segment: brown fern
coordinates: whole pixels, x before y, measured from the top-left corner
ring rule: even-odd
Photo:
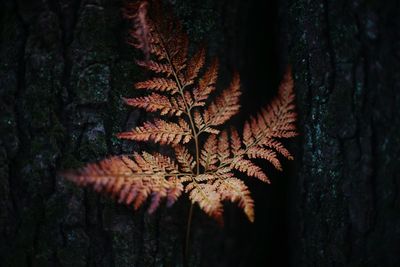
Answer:
[[[173,19],[171,14],[162,9],[158,1],[129,4],[124,15],[134,22],[130,43],[145,54],[145,60],[138,60],[137,64],[154,74],[148,79],[135,84],[135,89],[149,91],[149,95],[125,99],[126,105],[169,116],[146,122],[140,126],[117,135],[119,138],[140,141],[151,141],[164,145],[169,145],[174,151],[176,160],[155,152],[112,157],[99,162],[90,164],[78,170],[65,172],[63,176],[81,186],[91,187],[98,191],[110,195],[122,203],[138,208],[150,198],[149,212],[154,212],[164,199],[169,207],[180,197],[183,192],[187,193],[192,203],[196,203],[205,213],[222,222],[223,201],[235,202],[244,212],[250,221],[254,221],[254,202],[245,183],[237,177],[237,171],[256,178],[264,182],[270,182],[264,170],[251,160],[261,159],[271,163],[278,171],[283,169],[277,154],[289,159],[294,159],[281,142],[282,138],[296,137],[293,84],[290,67],[287,71],[279,89],[278,96],[265,108],[261,112],[244,123],[242,135],[233,127],[229,130],[218,129],[239,111],[240,83],[239,75],[235,73],[229,86],[212,100],[211,95],[216,89],[216,83],[218,75],[218,61],[214,60],[206,67],[206,52],[203,46],[192,56],[188,58],[188,39],[179,22]],[[203,135],[208,136],[203,143]]]

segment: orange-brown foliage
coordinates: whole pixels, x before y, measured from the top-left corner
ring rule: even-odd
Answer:
[[[214,91],[218,75],[218,61],[214,59],[206,69],[206,50],[202,47],[192,57],[188,57],[188,39],[180,24],[167,12],[163,12],[158,1],[129,4],[124,15],[133,21],[134,27],[130,33],[132,38],[130,44],[144,52],[145,59],[136,63],[155,74],[152,78],[135,84],[136,89],[152,91],[148,96],[124,99],[127,105],[168,116],[144,124],[129,131],[118,134],[118,138],[140,141],[151,141],[172,147],[175,153],[175,159],[154,152],[112,157],[76,170],[65,172],[63,176],[81,186],[88,186],[112,196],[122,203],[138,208],[144,203],[146,199],[151,198],[149,212],[153,212],[165,198],[168,206],[172,205],[185,191],[193,203],[197,203],[202,210],[217,220],[221,220],[223,211],[222,201],[236,202],[243,210],[250,221],[254,221],[254,202],[245,183],[234,175],[236,170],[265,182],[271,182],[266,174],[252,159],[262,159],[268,161],[278,170],[283,170],[277,154],[289,159],[294,159],[279,139],[290,138],[296,136],[295,122],[293,82],[289,67],[280,86],[278,96],[265,108],[261,112],[244,123],[243,133],[239,134],[237,129],[223,130],[218,129],[239,111],[240,83],[239,74],[234,74],[231,84],[210,102],[211,95]],[[195,150],[191,152],[190,145],[193,141]],[[204,143],[201,142],[203,135],[208,135]]]

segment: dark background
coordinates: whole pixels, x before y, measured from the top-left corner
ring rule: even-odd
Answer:
[[[298,0],[267,1],[211,0],[171,0],[173,8],[188,30],[193,46],[203,42],[207,44],[209,57],[218,56],[221,60],[220,88],[226,87],[234,69],[240,72],[243,86],[242,111],[232,122],[237,128],[250,115],[255,113],[275,95],[283,72],[289,63],[293,66],[297,98],[299,137],[286,143],[295,156],[295,162],[284,161],[285,172],[279,173],[266,166],[273,185],[266,185],[254,180],[246,179],[256,203],[256,221],[251,225],[235,205],[226,205],[225,227],[221,228],[196,208],[192,235],[191,266],[400,266],[400,209],[399,205],[400,107],[400,1],[363,0],[358,1]],[[139,124],[146,119],[147,113],[127,108],[122,103],[121,96],[136,96],[131,85],[145,76],[143,71],[134,64],[134,58],[140,55],[125,43],[129,24],[121,18],[122,0],[86,0],[26,1],[3,0],[0,4],[0,163],[0,266],[181,266],[181,250],[189,204],[185,197],[171,209],[162,208],[151,217],[142,210],[136,213],[90,191],[77,188],[56,175],[59,170],[76,167],[112,154],[120,154],[146,148],[145,145],[120,142],[113,134]]]

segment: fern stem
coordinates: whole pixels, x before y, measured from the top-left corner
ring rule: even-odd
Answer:
[[[192,107],[187,102],[184,93],[185,85],[183,85],[179,77],[178,72],[172,61],[170,52],[168,50],[165,44],[164,39],[157,27],[155,27],[156,32],[159,34],[162,46],[166,54],[166,58],[168,62],[172,69],[173,75],[178,87],[181,96],[186,110],[186,114],[188,117],[190,124],[193,138],[195,143],[196,161],[196,175],[200,175],[200,167],[199,163],[200,157],[199,141],[198,137],[200,133],[197,131],[191,111]],[[185,267],[188,267],[189,253],[189,248],[191,227],[193,214],[193,202],[191,204],[188,217],[186,233],[185,239],[184,256],[183,262]],[[197,183],[195,179],[192,180]]]
[[[189,266],[189,256],[190,238],[191,228],[193,213],[193,207],[194,207],[193,203],[191,203],[189,211],[188,219],[187,223],[185,240],[184,255],[184,266]]]

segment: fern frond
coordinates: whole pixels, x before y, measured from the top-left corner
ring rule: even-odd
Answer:
[[[167,171],[173,173],[178,172],[178,167],[176,163],[170,158],[166,156],[164,156],[158,153],[152,154],[146,152],[142,152],[142,157],[146,163],[151,169],[153,171]],[[135,159],[139,158],[139,154],[135,153]]]
[[[194,116],[193,114],[194,118],[195,126],[199,129],[201,129],[205,127],[204,119],[203,118],[200,112],[198,111],[194,111]]]
[[[270,105],[255,117],[250,118],[250,120],[245,122],[243,129],[243,138],[242,140],[235,129],[231,129],[231,140],[230,144],[233,155],[233,158],[227,160],[222,166],[229,164],[233,168],[245,173],[249,176],[257,177],[261,180],[269,183],[269,179],[259,166],[256,165],[247,159],[259,158],[269,161],[277,170],[282,170],[282,167],[275,151],[268,148],[274,149],[288,159],[294,159],[289,152],[277,138],[288,138],[297,135],[296,129],[294,123],[296,119],[296,115],[293,103],[294,99],[293,88],[293,81],[291,77],[290,69],[289,68],[282,82],[278,96],[272,101]],[[222,134],[219,138],[221,141],[224,137]],[[244,148],[241,147],[243,141]]]
[[[184,187],[182,183],[182,179],[178,179],[175,177],[171,177],[169,180],[169,181],[173,186],[170,187],[167,192],[167,207],[171,207],[178,199],[181,196],[184,189]]]
[[[269,183],[268,177],[261,168],[250,160],[261,159],[268,161],[278,170],[283,170],[277,154],[281,154],[288,159],[293,158],[281,142],[280,138],[290,138],[296,135],[293,84],[290,68],[286,73],[276,98],[264,109],[245,123],[241,134],[234,128],[220,132],[216,127],[223,125],[239,111],[240,83],[239,75],[235,74],[228,88],[224,90],[213,100],[209,98],[216,89],[219,65],[216,59],[206,66],[206,51],[202,47],[192,55],[188,55],[188,36],[179,22],[171,15],[170,11],[162,8],[162,0],[146,1],[141,0],[127,6],[124,12],[125,17],[133,21],[133,28],[130,32],[130,44],[143,52],[144,58],[135,62],[153,73],[148,79],[134,84],[137,89],[149,91],[149,95],[125,99],[125,104],[151,112],[158,112],[162,115],[177,116],[171,121],[158,119],[117,135],[118,138],[139,141],[153,141],[160,144],[169,145],[175,152],[176,161],[169,157],[158,153],[135,153],[130,156],[119,156],[88,165],[78,170],[64,173],[65,177],[81,186],[85,186],[110,195],[120,202],[138,209],[146,200],[150,199],[149,212],[154,212],[165,199],[169,207],[186,191],[192,203],[197,203],[204,212],[221,222],[223,210],[222,201],[229,201],[238,203],[250,221],[254,221],[254,203],[244,182],[236,178],[234,172],[239,171]],[[209,135],[204,143],[201,135]],[[194,141],[189,146],[188,141]]]
[[[267,139],[260,143],[263,146],[275,149],[275,150],[286,158],[290,160],[292,160],[294,159],[290,152],[284,147],[282,143],[276,140],[271,139]]]
[[[200,70],[203,66],[205,62],[205,50],[203,46],[190,60],[187,65],[185,79],[185,86],[187,86],[193,84],[195,79],[196,79]]]
[[[180,142],[185,143],[189,142],[192,137],[190,129],[188,124],[183,120],[179,120],[179,124],[174,123],[165,121],[160,119],[158,119],[153,122],[155,123],[147,122],[143,124],[145,125],[136,128],[130,131],[117,134],[117,138],[139,141],[148,141],[150,140],[162,144],[179,144]]]
[[[252,130],[250,126],[250,123],[246,122],[245,123],[243,129],[243,142],[246,146],[250,146],[250,145],[254,144],[255,140]]]
[[[238,202],[238,206],[243,209],[244,212],[250,221],[254,223],[254,202],[250,195],[250,191],[244,182],[234,177],[231,177],[226,179],[218,180],[213,184],[216,186],[219,193],[222,201],[227,200],[231,202]]]
[[[190,92],[189,91],[185,91],[184,94],[184,96],[185,100],[189,107],[193,106],[194,102],[193,98]]]
[[[205,141],[204,147],[201,151],[200,159],[200,163],[204,168],[207,172],[207,170],[212,170],[216,168],[217,158],[217,148],[218,148],[217,144],[217,140],[215,135],[210,135],[206,142]]]
[[[244,157],[241,157],[237,158],[232,162],[231,167],[241,172],[245,173],[249,176],[252,176],[257,178],[264,182],[270,183],[270,182],[267,176],[262,170],[261,168],[249,160],[242,158]]]
[[[180,175],[173,160],[165,156],[159,155],[153,155],[146,153],[141,154],[135,153],[132,158],[125,156],[118,156],[103,160],[97,163],[90,164],[78,170],[66,172],[61,175],[67,179],[83,187],[91,187],[96,191],[110,195],[118,200],[118,202],[128,205],[132,205],[137,210],[146,200],[150,195],[154,195],[150,205],[149,212],[153,212],[158,206],[161,199],[166,198],[170,206],[181,194],[183,190],[183,185],[176,177]]]
[[[151,93],[153,94],[147,96],[134,98],[127,98],[123,100],[127,105],[143,109],[149,112],[161,111],[160,112],[161,115],[174,115],[179,116],[185,111],[178,102],[177,98],[172,97],[168,97],[155,93]]]
[[[195,181],[198,182],[203,182],[213,180],[217,179],[216,178],[214,175],[210,174],[206,174],[208,173],[205,174],[201,174],[194,177]]]
[[[195,125],[199,131],[205,132],[213,134],[219,134],[220,131],[219,130],[212,127],[206,125],[202,116],[200,112],[196,111],[194,113],[194,119]]]
[[[181,167],[182,171],[187,172],[192,172],[194,167],[195,167],[196,163],[193,159],[193,157],[190,153],[184,146],[178,145],[174,147],[176,157]]]
[[[154,90],[164,92],[168,92],[172,94],[172,95],[179,92],[178,86],[174,80],[165,78],[154,78],[146,81],[135,83],[135,88],[138,89]]]
[[[182,73],[181,73],[186,67],[187,58],[188,50],[188,46],[189,42],[187,34],[182,31],[182,26],[179,24],[176,29],[177,34],[176,34],[175,38],[169,38],[170,43],[166,45],[166,49],[169,50],[169,53],[171,57],[171,62],[175,69],[178,73],[178,75],[182,83],[183,83],[184,78]]]
[[[227,167],[221,167],[223,168],[218,168],[212,171],[194,176],[194,180],[197,182],[204,182],[217,180],[221,180],[233,177],[233,173],[231,173],[232,169],[233,168]]]
[[[251,123],[251,131],[253,132],[253,136],[257,139],[261,139],[260,142],[262,143],[271,138],[289,138],[297,135],[294,123],[296,119],[297,115],[294,110],[295,107],[293,103],[294,99],[293,86],[293,81],[290,69],[288,69],[280,86],[278,97],[275,98],[268,107],[258,114],[257,119],[253,118]]]
[[[204,100],[205,101],[215,89],[215,84],[217,80],[218,74],[218,60],[214,59],[209,67],[200,80],[199,79],[198,87],[193,90],[194,99],[195,103],[194,106],[204,106],[205,104]]]
[[[206,127],[201,130],[204,132],[205,132],[216,135],[217,134],[221,133],[220,132],[219,130],[211,127]]]
[[[150,60],[145,61],[137,60],[136,63],[138,65],[156,73],[160,74],[164,74],[168,77],[173,75],[173,70],[169,64],[165,63],[161,63],[156,61]]]
[[[193,184],[193,188],[190,192],[189,197],[193,203],[198,203],[199,207],[207,214],[215,219],[220,222],[222,222],[222,215],[223,209],[221,201],[221,196],[217,191],[214,185],[210,184]]]
[[[269,149],[262,148],[258,147],[251,147],[247,152],[247,156],[250,158],[259,158],[264,159],[268,161],[273,164],[274,167],[278,170],[282,171],[282,167],[279,160],[278,161],[277,155],[275,152]]]
[[[231,130],[231,146],[233,155],[236,156],[240,155],[243,153],[242,146],[242,141],[237,130],[233,128]]]
[[[240,79],[238,74],[235,74],[232,81],[230,85],[227,89],[223,91],[221,95],[217,97],[215,101],[211,103],[207,110],[205,110],[204,115],[204,120],[207,126],[216,126],[220,125],[224,123],[239,111],[240,106],[239,103],[239,96],[241,95],[240,88]]]
[[[225,179],[230,178],[234,176],[232,172],[231,174],[232,168],[230,167],[219,167],[214,173],[215,178],[218,179]]]
[[[230,155],[230,146],[228,138],[228,134],[227,131],[223,131],[220,136],[218,140],[218,149],[217,153],[219,162],[224,163],[226,162]]]

